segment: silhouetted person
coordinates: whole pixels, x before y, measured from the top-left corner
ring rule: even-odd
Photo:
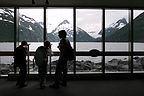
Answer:
[[[67,57],[68,55],[67,46],[70,46],[70,43],[68,39],[66,39],[66,35],[67,35],[65,30],[62,30],[58,32],[59,38],[61,39],[59,44],[58,47],[60,51],[60,54],[58,62],[56,66],[55,78],[54,82],[55,80],[54,84],[49,86],[51,88],[59,88],[59,84],[61,84],[63,86],[67,86],[67,82],[66,78],[67,74],[67,64],[68,58]],[[61,79],[62,82],[60,82],[60,78],[62,78],[62,81]]]
[[[51,56],[52,54],[51,45],[49,41],[47,39],[44,43],[44,46],[41,46],[37,48],[36,53],[34,58],[35,58],[36,65],[38,66],[38,70],[40,79],[40,88],[42,89],[46,87],[46,85],[44,84],[46,84],[47,70],[48,56]]]
[[[22,41],[20,46],[17,47],[14,51],[14,66],[19,67],[20,71],[19,70],[19,75],[16,85],[17,86],[21,87],[25,87],[26,86],[25,81],[26,83],[27,71],[26,58],[28,45],[26,41]]]

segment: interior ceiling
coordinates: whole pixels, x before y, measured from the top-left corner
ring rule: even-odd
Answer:
[[[46,0],[34,0],[35,2],[35,4],[32,4],[32,0],[0,0],[0,6],[45,6],[43,5],[49,6],[85,6],[92,7],[90,6],[95,7],[143,7],[144,9],[144,0],[48,0],[49,2],[49,4],[47,5],[45,3]]]

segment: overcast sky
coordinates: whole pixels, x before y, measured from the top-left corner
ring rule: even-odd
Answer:
[[[80,27],[86,31],[94,31],[98,32],[102,29],[101,25],[102,27],[102,10],[100,9],[77,9],[76,12],[76,23],[78,27]],[[52,26],[50,30],[53,28],[54,28],[60,23],[64,20],[68,20],[72,25],[73,23],[73,9],[55,9],[57,8],[53,9],[52,8],[47,10],[47,19],[48,23],[47,25],[51,24]],[[105,18],[106,22],[106,27],[113,23],[122,18],[126,18],[128,22],[128,10],[111,10],[107,9],[105,10],[106,14],[105,12],[106,20]],[[38,8],[40,9],[20,9],[20,13],[25,15],[34,19],[38,22],[43,22],[43,9],[41,8],[42,9]],[[140,11],[134,11],[134,18],[141,13],[144,12],[143,10],[138,10]]]

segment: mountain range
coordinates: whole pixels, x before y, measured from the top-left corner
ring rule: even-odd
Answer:
[[[37,22],[32,18],[29,17],[25,15],[20,14],[19,17],[19,24],[17,33],[18,35],[17,40],[21,41],[24,40],[34,42],[39,42],[43,41],[43,23],[41,22]],[[117,21],[113,23],[106,28],[105,29],[105,41],[108,42],[126,42],[130,40],[129,38],[130,32],[130,23],[127,22],[125,18],[122,18]],[[10,42],[14,41],[14,19],[14,11],[7,8],[1,8],[0,11],[0,33],[0,42]],[[73,41],[73,27],[68,20],[63,20],[60,24],[49,33],[46,34],[47,39],[51,41],[52,42],[57,42],[59,41],[58,32],[60,30],[66,30],[67,34],[67,38],[71,41]],[[144,28],[144,13],[141,13],[140,15],[136,17],[133,21],[133,23],[134,29],[133,27],[134,33],[134,42],[144,42],[144,32],[143,34]],[[93,35],[79,27],[76,27],[76,41],[79,42],[92,42],[96,41],[98,42],[102,41],[102,31],[98,32],[99,37],[95,38]]]
[[[55,42],[59,41],[58,32],[60,30],[65,30],[67,33],[67,38],[71,41],[73,41],[73,27],[69,22],[68,20],[65,20],[59,24],[53,31],[52,29],[52,32],[47,34],[47,39],[51,41]],[[97,40],[91,36],[85,31],[82,29],[78,27],[76,27],[76,31],[77,29],[76,34],[76,41],[79,42],[83,42],[81,41],[87,42],[92,41],[90,42]]]
[[[123,19],[120,19],[117,21],[113,23],[106,28],[105,29],[105,41],[109,42],[113,42],[118,41],[116,42],[125,40],[128,41],[125,39],[119,40],[123,37],[121,37],[123,34],[123,32],[120,33],[119,34],[119,30],[123,30],[123,29],[127,24],[128,26],[128,24],[125,18],[121,18]],[[98,40],[96,41],[101,41],[102,39],[102,37],[100,37],[96,39]],[[97,34],[102,35],[102,30]],[[126,32],[127,35],[128,30],[127,32],[125,31],[123,31]]]
[[[17,32],[18,35],[17,40],[20,41],[24,40],[31,41],[42,41],[43,39],[42,40],[43,36],[43,27],[37,22],[35,20],[24,15],[19,15],[19,24]],[[7,42],[14,41],[13,37],[14,39],[14,11],[7,8],[3,8],[1,9],[0,10],[0,41],[3,42]]]

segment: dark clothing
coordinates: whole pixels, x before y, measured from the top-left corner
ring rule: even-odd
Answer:
[[[36,65],[41,66],[45,66],[47,64],[48,58],[47,58],[49,54],[48,53],[49,49],[47,47],[47,49],[43,46],[39,46],[41,47],[38,47],[36,51],[35,55],[34,59],[35,58]]]
[[[62,79],[62,83],[66,84],[67,82],[66,78],[67,74],[67,61],[68,61],[67,57],[68,51],[67,53],[67,48],[68,44],[70,44],[69,40],[65,39],[67,38],[62,38],[60,41],[58,48],[59,48],[60,52],[60,56],[58,62],[56,66],[55,79],[55,84],[58,85],[59,85],[60,81],[60,79]]]
[[[59,85],[61,79],[62,83],[66,84],[67,83],[66,79],[67,73],[67,59],[59,59],[57,65],[56,66],[55,79],[55,84]]]
[[[46,63],[44,67],[44,65],[42,66],[38,66],[38,69],[40,81],[40,87],[45,86],[46,82],[47,74],[47,65]]]
[[[38,70],[40,79],[40,87],[45,86],[46,82],[47,72],[47,68],[48,56],[51,56],[52,54],[52,52],[50,48],[46,48],[43,46],[41,46],[37,48],[36,53],[34,58],[35,58],[36,65],[38,66]]]
[[[17,85],[22,86],[24,86],[27,78],[27,65],[25,63],[24,65],[19,67],[20,71],[19,72],[19,76],[17,81]]]
[[[66,59],[67,59],[69,52],[68,51],[68,47],[71,46],[69,40],[65,38],[62,38],[60,41],[59,45],[60,55],[59,59],[62,59],[60,58],[64,59],[63,58]]]
[[[26,55],[27,53],[25,48],[21,45],[15,49],[14,52],[14,62],[16,66],[17,67],[18,67],[22,66],[26,64]]]
[[[19,72],[19,76],[17,81],[17,85],[22,86],[24,85],[26,81],[27,71],[26,59],[26,55],[27,53],[25,48],[21,45],[15,49],[14,54],[14,61],[15,65],[14,63],[15,67],[19,67],[20,71]]]

